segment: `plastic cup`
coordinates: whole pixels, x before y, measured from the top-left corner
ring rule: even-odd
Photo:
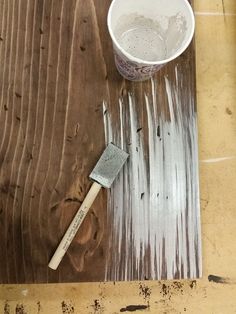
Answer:
[[[194,33],[195,23],[194,14],[191,6],[187,0],[113,0],[109,9],[107,20],[109,32],[112,39],[116,66],[119,72],[124,78],[134,81],[142,81],[148,79],[165,64],[173,60],[183,53],[189,45],[192,39]]]

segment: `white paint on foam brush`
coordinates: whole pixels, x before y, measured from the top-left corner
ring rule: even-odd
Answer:
[[[219,162],[231,160],[236,158],[236,156],[231,156],[227,157],[213,158],[209,159],[201,160],[201,163],[217,163]]]
[[[112,141],[130,154],[130,157],[111,189],[108,199],[110,234],[108,246],[108,255],[106,269],[106,280],[130,280],[143,278],[147,275],[149,279],[159,279],[164,278],[173,279],[178,271],[183,278],[201,276],[201,244],[198,237],[200,233],[198,173],[197,146],[197,127],[193,99],[188,100],[189,113],[187,118],[183,113],[183,108],[186,104],[181,102],[176,91],[177,85],[172,85],[165,77],[166,91],[166,96],[168,100],[170,119],[166,119],[163,114],[158,116],[157,86],[152,79],[152,95],[145,95],[144,107],[147,117],[148,143],[144,143],[143,132],[140,128],[134,96],[130,94],[128,98],[128,105],[124,106],[122,99],[119,100],[119,109],[120,125],[117,129],[112,122],[112,118],[104,105],[105,118],[104,123],[106,138],[107,142]],[[182,84],[178,77],[178,72],[176,66],[176,84]],[[199,273],[197,275],[197,266],[198,262]]]

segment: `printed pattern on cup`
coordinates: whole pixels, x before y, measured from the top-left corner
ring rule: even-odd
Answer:
[[[118,52],[114,50],[115,61],[117,68],[121,75],[125,77],[126,79],[134,81],[140,81],[145,80],[149,78],[162,67],[164,66],[164,64],[158,65],[150,65],[152,66],[137,63],[129,60],[122,55],[117,53]]]

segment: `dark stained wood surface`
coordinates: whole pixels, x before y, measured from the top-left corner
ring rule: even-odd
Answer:
[[[0,0],[0,204],[0,283],[63,282],[142,279],[146,276],[155,279],[166,278],[165,263],[162,274],[152,276],[150,272],[130,272],[131,276],[114,275],[110,247],[113,223],[112,216],[112,204],[107,198],[107,191],[103,190],[98,197],[57,271],[50,270],[47,265],[63,234],[90,186],[88,176],[105,146],[106,125],[104,125],[104,103],[112,123],[112,129],[116,130],[120,124],[119,99],[123,101],[124,107],[129,104],[129,95],[134,96],[139,123],[146,126],[145,95],[149,97],[153,95],[152,82],[138,83],[126,82],[116,71],[113,58],[112,45],[106,26],[106,17],[110,0],[63,0],[33,1]],[[154,78],[160,103],[158,113],[164,120],[169,121],[170,117],[165,77],[176,87],[180,99],[184,98],[183,111],[188,119],[189,115],[187,99],[192,99],[191,108],[195,113],[195,67],[194,44],[179,58],[162,69]],[[179,269],[173,277],[177,278],[201,276],[201,261],[198,240],[195,244],[196,260],[195,271],[187,271],[186,276]],[[176,86],[176,65],[178,65],[178,74],[182,81],[181,86]],[[196,199],[196,225],[200,224]],[[154,258],[147,252],[144,264]],[[194,184],[198,185],[198,178],[193,172],[192,177]],[[143,136],[144,143],[148,141],[147,129]],[[126,252],[121,250],[120,263],[126,267],[121,258]],[[164,251],[160,254],[168,259]],[[196,232],[197,240],[201,236]],[[193,125],[193,132],[197,131]],[[114,253],[118,249],[113,247]],[[189,246],[187,242],[182,245]]]

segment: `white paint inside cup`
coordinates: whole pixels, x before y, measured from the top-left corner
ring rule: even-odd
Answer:
[[[150,61],[161,60],[166,57],[166,43],[161,33],[156,26],[155,23],[150,23],[150,21],[142,16],[138,16],[130,20],[130,16],[123,16],[123,22],[119,23],[114,32],[117,41],[124,50],[132,56],[145,60]]]
[[[178,50],[181,46],[185,37],[186,31],[186,21],[183,15],[179,14],[169,17],[165,17],[161,16],[153,20],[137,14],[131,14],[127,15],[124,15],[120,17],[114,30],[114,36],[121,47],[132,56],[147,61],[160,61],[169,57]]]
[[[109,10],[107,22],[108,22],[108,27],[116,53],[125,56],[128,60],[145,65],[162,65],[178,57],[189,45],[193,36],[195,24],[193,12],[188,0],[113,0]]]

